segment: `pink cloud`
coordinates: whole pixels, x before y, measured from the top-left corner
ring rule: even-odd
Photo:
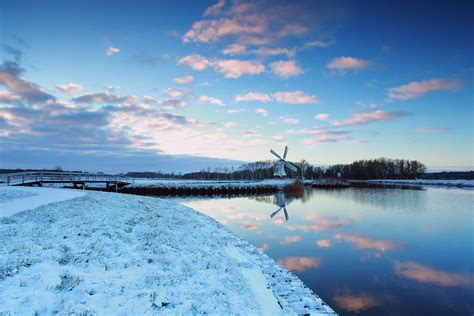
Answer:
[[[293,271],[303,271],[307,270],[311,268],[315,268],[319,267],[321,263],[321,259],[316,257],[286,257],[288,258],[279,259],[277,263]]]
[[[265,30],[265,24],[257,20],[252,23],[246,23],[236,18],[219,18],[221,19],[205,20],[198,21],[193,24],[191,29],[186,32],[183,38],[183,43],[188,43],[194,41],[207,43],[214,42],[220,39],[220,38],[232,35],[251,34],[262,34]]]
[[[73,83],[68,83],[70,84],[61,85],[57,85],[56,88],[61,92],[69,94],[73,94],[77,92],[78,91],[83,89],[83,86],[79,84]]]
[[[256,113],[262,115],[263,117],[267,117],[269,114],[269,113],[266,109],[262,108],[258,108],[257,110],[256,108]]]
[[[281,48],[273,48],[263,47],[253,51],[257,54],[262,57],[274,56],[281,55],[285,55],[288,57],[294,57],[296,53],[295,49]]]
[[[343,240],[351,243],[355,245],[359,249],[370,249],[375,250],[379,252],[384,252],[389,250],[400,249],[404,246],[392,240],[381,240],[372,238],[367,236],[356,234],[342,234],[338,233],[340,234],[335,234],[334,238],[338,240]]]
[[[231,59],[229,60],[217,60],[212,64],[215,69],[220,72],[224,74],[224,77],[229,78],[238,78],[245,74],[249,74],[253,75],[262,73],[265,69],[265,66],[258,61],[242,60]]]
[[[452,130],[452,128],[419,128],[415,130],[420,133],[436,133],[447,132]]]
[[[351,140],[352,138],[351,133],[344,131],[336,131],[328,130],[324,128],[309,128],[311,129],[304,128],[306,129],[294,130],[290,130],[286,132],[290,134],[301,135],[306,135],[311,137],[303,139],[304,144],[311,146],[315,144],[320,143],[334,142],[342,140]]]
[[[258,229],[260,225],[256,223],[250,222],[244,222],[240,223],[240,225],[242,228],[253,230],[254,230]]]
[[[322,121],[327,121],[329,119],[330,115],[325,113],[320,113],[316,115],[315,114],[315,119]]]
[[[186,75],[188,76],[178,77],[173,79],[173,82],[179,84],[185,84],[193,81],[194,79],[194,77],[190,75]]]
[[[283,123],[290,125],[292,125],[300,123],[301,122],[297,119],[286,115],[285,116],[281,116],[280,119],[281,119]]]
[[[251,92],[241,95],[237,95],[235,98],[236,103],[237,102],[250,101],[257,101],[265,103],[271,101],[271,96],[267,94],[263,93],[255,92]]]
[[[314,104],[319,103],[319,99],[317,96],[313,95],[308,95],[301,91],[297,90],[298,91],[286,92],[277,92],[273,94],[273,96],[276,100],[277,101],[282,103],[299,104]]]
[[[347,119],[341,121],[335,120],[331,122],[331,125],[335,127],[342,127],[349,126],[362,125],[374,122],[387,121],[393,120],[399,118],[409,115],[410,114],[406,112],[388,111],[376,110],[378,111],[366,112],[362,112],[356,113],[351,117]]]
[[[457,286],[464,287],[472,287],[474,283],[474,277],[468,273],[454,273],[437,270],[431,267],[419,264],[415,262],[403,262],[397,261],[394,265],[395,273],[400,276],[420,282],[434,284],[449,287]]]
[[[285,236],[283,240],[280,242],[282,245],[286,245],[299,242],[300,240],[301,242],[301,237],[297,235],[292,235],[294,236]]]
[[[179,97],[184,95],[192,93],[192,90],[190,89],[177,89],[167,88],[163,91],[166,95],[167,96],[173,98]]]
[[[220,13],[225,4],[225,0],[219,0],[217,3],[206,9],[205,13],[203,14],[206,16],[211,15],[215,15]]]
[[[382,302],[375,297],[371,295],[365,294],[364,293],[359,295],[351,295],[347,294],[341,295],[334,295],[333,299],[337,307],[343,310],[350,312],[358,313],[364,310],[377,306],[382,305]]]
[[[106,48],[105,54],[108,56],[111,56],[116,54],[120,52],[120,49],[115,47],[109,46],[111,47]]]
[[[331,46],[335,44],[335,41],[333,40],[324,41],[320,40],[315,40],[307,42],[304,46],[306,48],[315,47],[322,48],[326,48]]]
[[[222,50],[222,53],[226,55],[233,55],[242,54],[246,53],[246,46],[239,44],[230,44]]]
[[[258,131],[254,130],[250,130],[252,129],[244,131],[240,134],[244,137],[259,137],[260,135],[260,133]]]
[[[331,245],[331,240],[327,239],[323,239],[321,240],[317,240],[316,243],[320,248],[329,248]]]
[[[295,61],[291,60],[289,61],[277,61],[270,64],[270,68],[273,74],[280,78],[286,79],[290,77],[299,75],[299,74],[303,73],[303,71],[298,65]]]
[[[285,139],[283,135],[276,135],[272,137],[272,141],[273,140],[276,142],[280,142],[284,140]]]
[[[308,224],[292,225],[288,225],[287,228],[292,231],[315,232],[325,231],[336,228],[345,227],[351,225],[352,221],[348,219],[343,219],[333,216],[323,216],[316,213],[309,213],[303,217],[309,222]]]
[[[208,103],[222,107],[225,106],[224,102],[220,99],[204,95],[199,97],[199,102]]]
[[[360,70],[368,67],[369,66],[369,62],[368,61],[352,57],[340,57],[338,58],[334,58],[331,62],[327,64],[327,68],[333,70],[342,70],[340,71],[349,70]]]
[[[178,65],[185,65],[195,70],[203,70],[210,66],[210,61],[207,59],[199,55],[189,55],[182,58],[178,61]]]
[[[7,91],[3,90],[0,90],[0,102],[9,103],[11,103],[16,102],[20,100],[20,97],[12,94]]]
[[[460,89],[463,85],[462,81],[456,80],[435,79],[431,80],[416,82],[412,82],[408,84],[397,87],[387,88],[389,100],[407,100],[415,98],[424,95],[429,92],[435,91],[450,90],[456,90]]]

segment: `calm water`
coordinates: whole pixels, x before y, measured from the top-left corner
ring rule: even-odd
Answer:
[[[338,312],[345,315],[474,315],[474,254],[473,246],[474,234],[473,191],[465,190],[431,188],[419,190],[368,188],[352,188],[341,190],[310,190],[298,198],[283,195],[251,197],[181,200],[184,204],[211,216],[291,270]]]

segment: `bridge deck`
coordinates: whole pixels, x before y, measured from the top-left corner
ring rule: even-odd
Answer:
[[[47,183],[71,183],[75,185],[79,184],[84,185],[87,183],[103,183],[107,185],[116,185],[120,187],[124,186],[133,182],[133,179],[124,176],[108,175],[104,174],[84,173],[51,172],[21,172],[19,173],[10,173],[1,175],[2,182],[10,186],[22,186],[41,185]]]

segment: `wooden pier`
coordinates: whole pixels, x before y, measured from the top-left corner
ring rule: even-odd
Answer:
[[[37,171],[31,172],[9,173],[0,175],[2,182],[7,184],[9,186],[41,186],[44,184],[52,184],[57,183],[72,184],[74,188],[86,189],[86,184],[99,184],[97,183],[105,184],[106,189],[117,190],[133,182],[133,179],[124,176],[110,175],[98,173],[65,172],[48,172]]]

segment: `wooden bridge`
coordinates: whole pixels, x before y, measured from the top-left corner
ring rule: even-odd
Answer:
[[[124,176],[110,175],[99,173],[66,172],[50,172],[37,171],[33,172],[29,172],[9,173],[0,175],[3,183],[5,183],[9,186],[41,186],[48,183],[70,183],[76,188],[80,188],[85,189],[86,184],[99,183],[105,184],[106,188],[115,188],[116,190],[133,182],[133,179]]]

